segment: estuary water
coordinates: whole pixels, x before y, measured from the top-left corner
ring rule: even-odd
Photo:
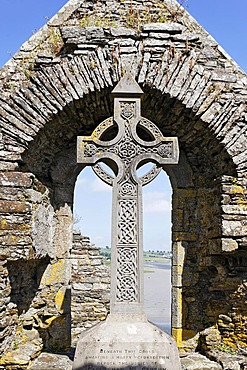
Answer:
[[[144,264],[144,309],[148,319],[150,321],[162,329],[169,333],[171,332],[171,265],[166,263],[159,263],[149,262]]]

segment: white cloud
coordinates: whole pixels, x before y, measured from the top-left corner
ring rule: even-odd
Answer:
[[[89,178],[80,176],[81,177],[78,177],[76,185],[79,192],[80,191],[84,191],[86,190],[94,192],[109,192],[112,190],[111,187],[98,178],[94,177]]]
[[[83,186],[88,184],[88,179],[86,177],[78,176],[76,183],[77,186]]]
[[[166,192],[152,191],[151,192],[147,192],[145,193],[143,198],[144,202],[143,207],[144,213],[167,213],[171,212],[171,203],[166,198]]]
[[[90,185],[91,185],[91,188],[93,192],[110,192],[112,190],[111,186],[108,185],[101,180],[97,178],[93,180]]]

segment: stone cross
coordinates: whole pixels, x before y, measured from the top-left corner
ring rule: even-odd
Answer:
[[[143,236],[142,225],[142,187],[154,179],[165,165],[178,163],[179,150],[177,137],[164,137],[156,125],[149,120],[141,116],[141,95],[144,93],[129,73],[126,73],[112,92],[114,97],[114,116],[100,123],[90,136],[79,136],[77,144],[77,162],[86,165],[91,165],[95,173],[104,181],[113,187],[112,230],[111,283],[111,313],[132,314],[143,314],[143,257],[142,240]],[[153,163],[152,169],[142,176],[138,176],[137,169],[149,162]],[[112,170],[114,175],[109,174],[101,163],[105,163]]]

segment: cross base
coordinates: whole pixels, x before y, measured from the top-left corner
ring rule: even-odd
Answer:
[[[154,325],[148,322],[145,315],[127,314],[110,314],[105,322],[97,325],[81,335],[77,345],[73,367],[73,370],[133,370],[181,370],[181,368],[177,346],[173,338],[169,335]]]

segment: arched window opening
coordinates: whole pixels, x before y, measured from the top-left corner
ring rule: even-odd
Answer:
[[[95,244],[100,248],[110,247],[111,239],[111,218],[112,196],[112,188],[97,177],[94,173],[91,167],[86,167],[80,174],[77,179],[74,196],[74,228],[80,230],[82,234],[90,237],[91,242]],[[110,168],[102,164],[103,167],[110,173]]]
[[[144,266],[144,307],[148,320],[152,322],[167,332],[171,332],[171,195],[172,191],[170,181],[166,173],[162,170],[158,177],[143,188],[143,232]]]
[[[144,309],[149,321],[154,323],[170,333],[171,327],[171,193],[172,191],[169,179],[165,172],[162,171],[151,183],[143,187],[143,239],[144,261]],[[100,248],[100,252],[106,265],[110,266],[111,241],[112,187],[106,184],[95,175],[91,167],[86,167],[80,174],[77,179],[74,196],[74,229],[80,231],[82,235],[88,236],[93,244]],[[150,170],[152,164],[146,164],[137,171],[140,177]],[[104,168],[109,171],[110,168]]]

